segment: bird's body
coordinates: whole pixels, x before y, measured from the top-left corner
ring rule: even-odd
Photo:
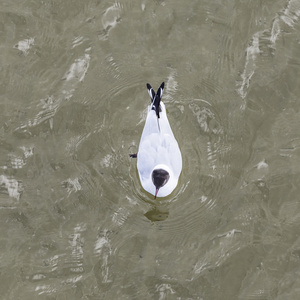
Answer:
[[[137,155],[137,166],[140,180],[143,187],[146,191],[158,197],[164,197],[170,195],[177,185],[182,168],[182,159],[180,150],[171,128],[168,120],[164,103],[161,100],[164,84],[163,82],[156,94],[148,83],[147,86],[152,102],[149,106],[145,125],[142,134]]]

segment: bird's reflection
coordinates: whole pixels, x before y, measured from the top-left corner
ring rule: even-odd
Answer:
[[[155,206],[153,208],[146,213],[144,214],[150,221],[155,222],[159,221],[163,221],[167,219],[169,215],[169,213],[166,208],[159,208]]]

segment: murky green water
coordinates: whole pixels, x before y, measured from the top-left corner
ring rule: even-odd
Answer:
[[[201,0],[185,1],[34,1],[1,1],[0,36],[1,40],[0,71],[0,290],[2,299],[294,299],[300,298],[300,240],[299,236],[300,216],[300,0],[234,1]],[[166,84],[164,99],[172,128],[180,146],[183,158],[183,169],[178,186],[169,197],[155,201],[140,185],[135,162],[128,154],[136,152],[143,127],[149,98],[146,88],[147,81],[156,89],[163,80]]]

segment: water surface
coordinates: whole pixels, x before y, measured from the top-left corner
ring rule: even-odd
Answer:
[[[1,1],[0,35],[2,40],[0,62],[0,213],[1,273],[0,288],[3,299],[270,299],[299,299],[300,242],[299,238],[300,212],[299,186],[300,182],[300,101],[300,38],[300,0],[246,1],[138,1],[26,1]],[[183,158],[183,168],[177,189],[169,196],[155,201],[140,185],[135,162],[128,154],[137,151],[149,101],[146,85],[147,81],[156,89],[163,80],[166,84],[164,99],[172,128],[180,146]]]

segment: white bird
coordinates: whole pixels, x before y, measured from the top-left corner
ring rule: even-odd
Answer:
[[[148,112],[145,124],[140,141],[138,152],[136,155],[131,155],[131,157],[137,157],[137,165],[140,181],[144,189],[156,197],[165,197],[172,193],[178,183],[178,181],[182,168],[182,156],[177,142],[171,129],[167,116],[165,106],[161,99],[164,87],[164,81],[155,94],[155,93],[150,84],[147,84],[147,88],[152,101],[151,105],[148,106]]]

